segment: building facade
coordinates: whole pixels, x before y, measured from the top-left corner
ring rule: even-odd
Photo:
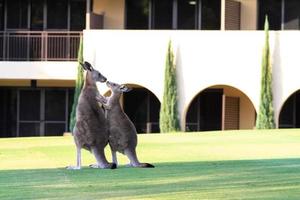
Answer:
[[[76,60],[80,35],[83,33],[84,48],[84,59],[90,62],[112,81],[129,85],[134,89],[122,97],[123,108],[135,125],[139,133],[150,132],[159,132],[159,112],[163,91],[164,66],[168,41],[172,41],[176,62],[179,96],[179,115],[182,130],[187,131],[225,130],[236,129],[252,129],[255,125],[256,114],[259,106],[261,63],[264,38],[263,25],[266,14],[269,18],[270,30],[271,60],[273,72],[273,88],[275,116],[277,128],[298,128],[300,124],[300,80],[297,75],[300,64],[298,57],[300,38],[300,2],[296,0],[115,0],[1,0],[0,5],[0,25],[2,36],[0,40],[0,137],[61,135],[68,130],[68,121],[70,110],[72,104],[77,65]],[[98,89],[104,94],[108,91],[103,83]]]

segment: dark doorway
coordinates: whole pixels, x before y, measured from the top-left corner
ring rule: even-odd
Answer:
[[[12,88],[0,88],[0,137],[16,137],[16,126],[17,114],[16,116],[17,110],[17,90]]]
[[[192,102],[189,108],[186,119],[186,131],[202,131],[221,130],[222,128],[222,102],[223,90],[221,89],[206,89],[197,96]]]
[[[125,112],[132,121],[134,124],[136,128],[138,133],[158,133],[159,131],[159,119],[160,103],[159,101],[153,93],[146,89],[142,88],[135,88],[131,91],[123,94],[123,104],[124,110]]]
[[[279,128],[300,128],[300,91],[298,91],[291,96],[290,96],[284,104],[280,113],[279,120]]]

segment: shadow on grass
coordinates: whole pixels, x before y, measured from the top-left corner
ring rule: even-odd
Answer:
[[[297,199],[300,195],[300,158],[293,159],[246,160],[230,161],[188,162],[164,163],[157,163],[156,168],[152,169],[129,168],[122,166],[115,170],[106,170],[85,168],[79,171],[71,171],[63,169],[4,170],[0,172],[0,199],[143,199],[147,198],[152,199],[183,199],[188,197],[193,199]]]

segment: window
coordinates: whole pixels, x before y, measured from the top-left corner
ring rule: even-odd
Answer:
[[[86,4],[85,0],[71,0],[70,4],[71,10],[70,8],[71,13],[70,14],[70,30],[75,31],[80,31],[84,29],[85,27],[85,20]]]
[[[284,29],[288,29],[299,30],[300,28],[300,1],[298,0],[286,0],[285,3],[284,20]]]
[[[195,0],[194,1],[188,0],[178,0],[177,6],[178,10],[177,28],[180,29],[195,29],[197,28],[196,23],[197,16],[196,13],[197,3],[199,3]]]
[[[44,22],[44,0],[31,0],[31,30],[43,30]]]
[[[300,28],[300,1],[296,0],[260,0],[259,3],[259,12],[258,27],[259,31],[264,29],[264,23],[266,14],[268,17],[270,30],[277,30],[286,29],[299,30]]]
[[[74,89],[64,88],[55,89],[53,88],[38,88],[34,89],[30,88],[21,88],[17,90],[17,96],[18,94],[17,103],[18,106],[9,113],[7,108],[5,112],[0,112],[0,129],[2,125],[1,121],[6,121],[8,117],[17,119],[14,122],[16,125],[17,136],[39,136],[43,135],[48,136],[58,136],[63,134],[63,132],[68,131],[68,117],[70,116],[71,106],[72,108]],[[0,99],[0,104],[2,100],[3,101],[10,100],[5,97]],[[4,102],[6,106],[11,105],[15,105],[8,102]],[[1,89],[0,92],[1,95]],[[10,133],[12,135],[14,134]]]
[[[50,90],[50,89],[45,91],[45,120],[58,121],[64,121],[66,113],[65,114],[66,108],[65,109],[66,102],[65,91],[63,90]]]
[[[202,8],[201,9],[202,13],[201,14],[201,29],[204,30],[220,30],[221,24],[221,19],[220,21],[221,15],[221,1],[219,0],[202,0],[201,3]]]
[[[259,9],[258,29],[261,30],[265,29],[264,28],[265,17],[267,14],[268,18],[269,24],[269,29],[272,30],[281,30],[281,26],[282,14],[281,16],[282,8],[282,1],[280,0],[260,0],[258,5]]]
[[[149,27],[149,19],[148,21],[149,15],[149,0],[142,0],[138,1],[134,0],[127,0],[126,3],[126,25],[127,29],[148,29]]]
[[[4,28],[4,5],[3,0],[0,0],[0,30],[3,30]]]
[[[149,29],[147,28],[155,29],[196,29],[200,28],[206,30],[220,30],[221,19],[221,0],[154,0],[126,0],[126,29]],[[200,25],[200,17],[201,19],[201,28]]]
[[[85,28],[85,24],[86,0],[9,0],[5,1],[7,6],[4,6],[4,0],[0,0],[0,30],[4,30],[4,14],[6,8],[7,18],[7,29],[18,29],[35,30],[40,31],[46,29],[62,29],[67,30],[80,31]]]
[[[28,27],[28,4],[27,0],[10,0],[5,2],[7,2],[7,28],[12,29],[27,29]]]
[[[35,121],[40,119],[40,98],[41,92],[38,90],[23,90],[21,91],[20,92],[20,120],[22,120]]]
[[[152,25],[154,29],[172,29],[172,20],[173,4],[173,0],[156,0],[155,2],[154,0],[153,11],[153,23]]]
[[[67,29],[68,27],[68,4],[67,0],[48,0],[47,3],[47,28],[50,29]]]

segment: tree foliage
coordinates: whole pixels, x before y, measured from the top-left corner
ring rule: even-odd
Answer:
[[[84,74],[82,67],[79,63],[83,63],[83,43],[82,36],[80,39],[80,43],[78,51],[78,57],[77,59],[78,63],[77,70],[77,78],[75,84],[75,90],[74,97],[71,114],[70,115],[70,121],[69,128],[72,133],[76,120],[76,108],[77,106],[80,93],[83,86],[84,80],[83,74]]]
[[[265,34],[265,45],[263,51],[262,63],[261,76],[261,81],[260,102],[259,111],[256,122],[256,128],[259,129],[271,129],[275,128],[274,112],[273,105],[272,84],[272,69],[270,59],[269,38],[269,25],[267,16],[266,16],[264,28]]]
[[[160,131],[165,133],[166,132],[175,132],[180,130],[179,120],[178,115],[178,107],[177,99],[178,101],[177,92],[176,70],[176,66],[174,60],[174,55],[171,41],[169,41],[168,46],[167,54],[166,56],[165,71],[163,100],[161,105],[160,114]]]

